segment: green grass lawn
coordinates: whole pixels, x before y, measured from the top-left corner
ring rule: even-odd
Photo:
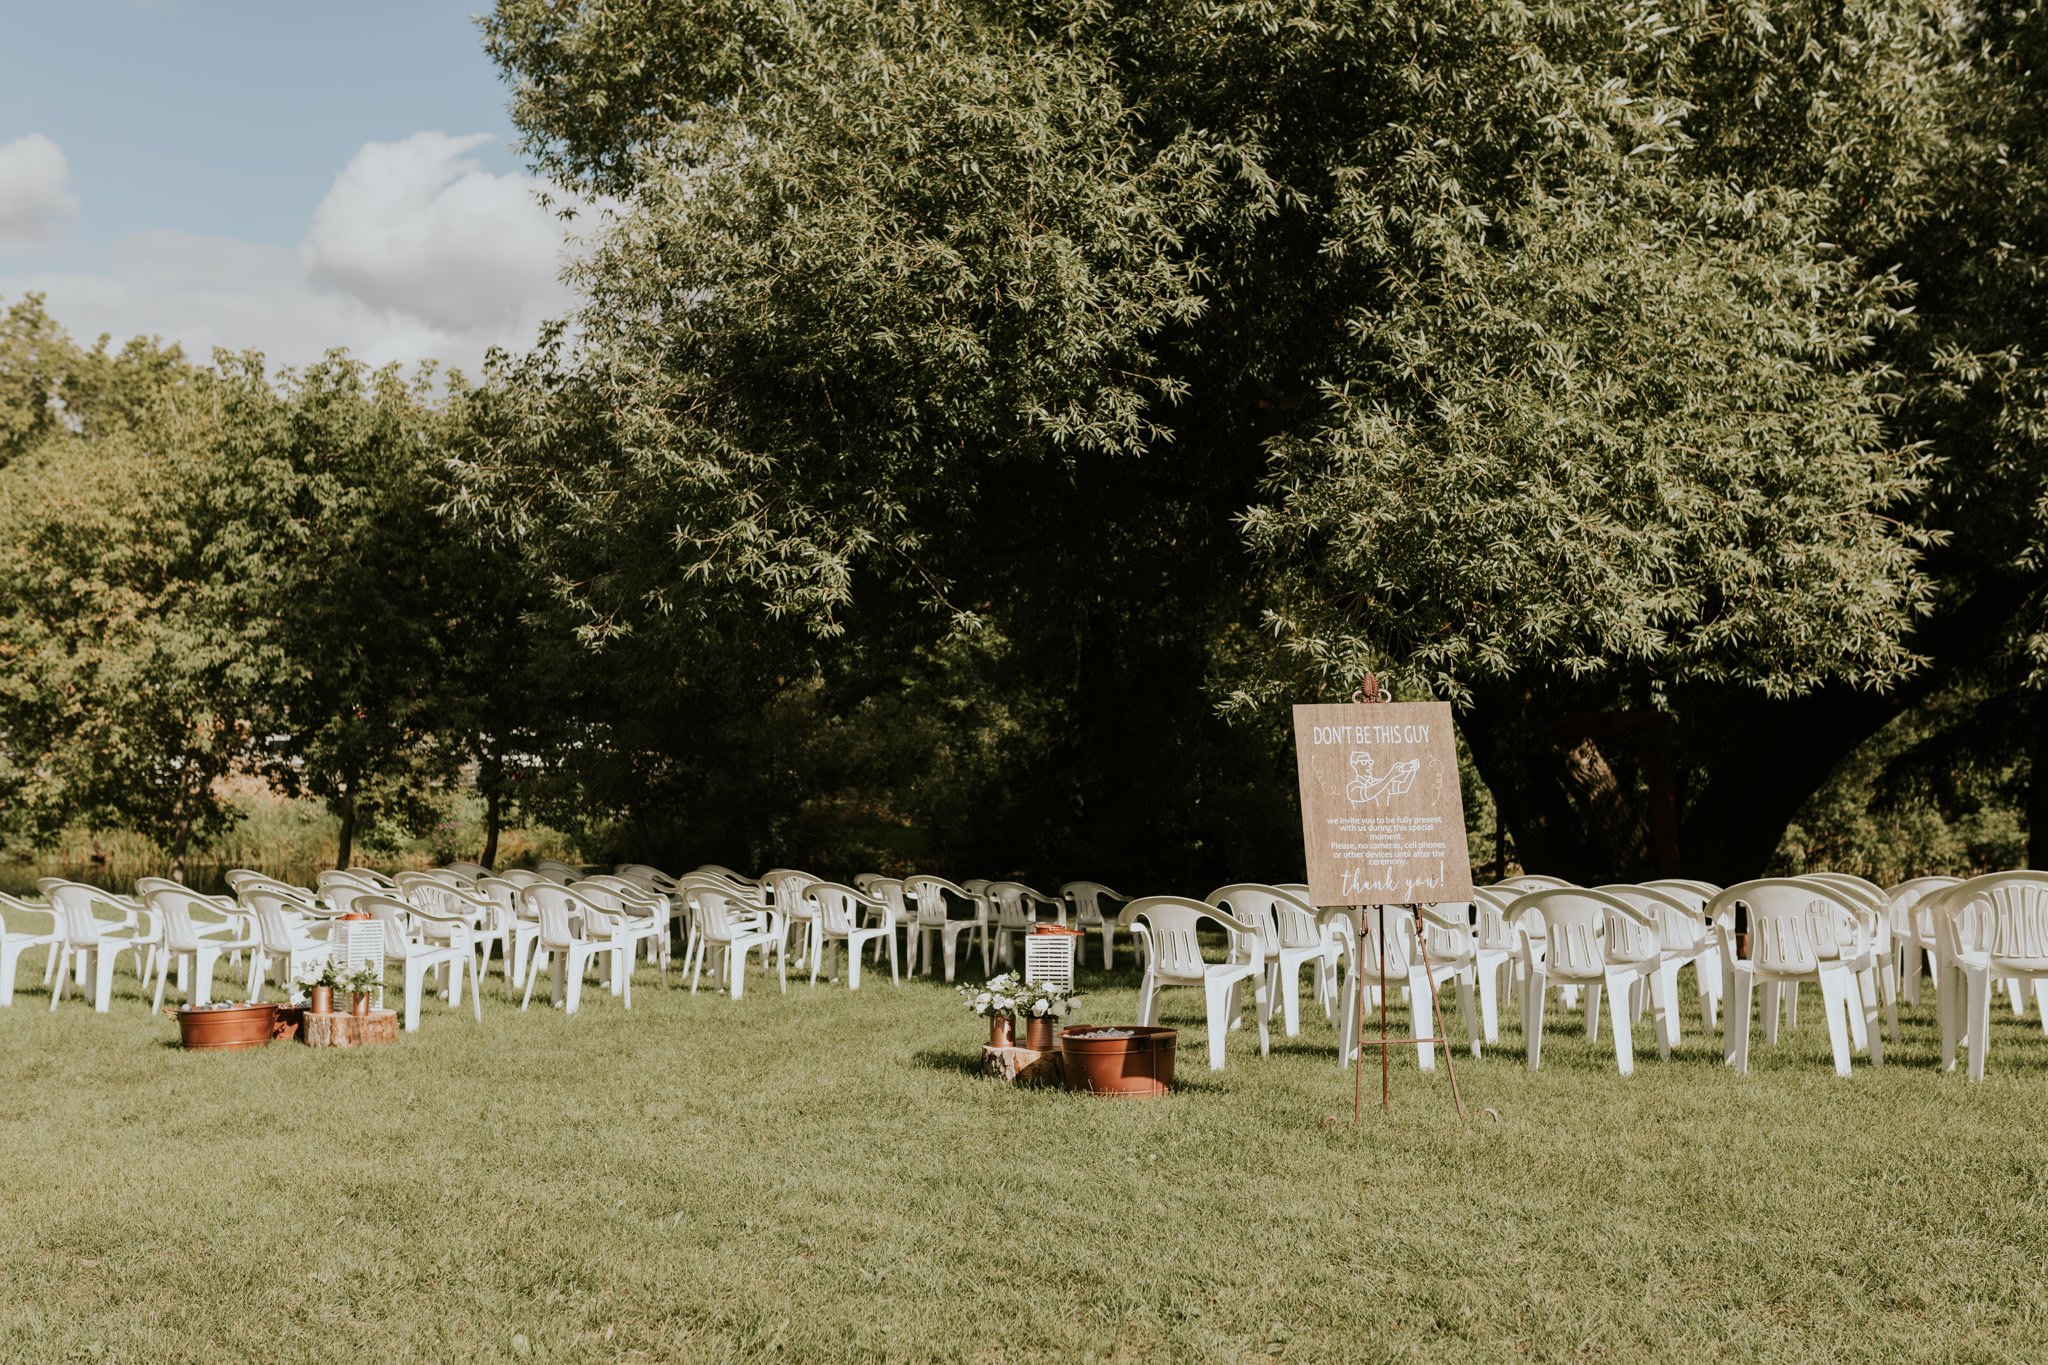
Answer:
[[[1227,1071],[1206,1071],[1196,993],[1169,992],[1169,1022],[1182,1025],[1180,1093],[1152,1104],[1008,1090],[973,1075],[983,1027],[940,985],[773,989],[758,975],[743,1002],[662,987],[643,969],[630,1014],[599,990],[573,1019],[538,1005],[523,1014],[489,981],[483,1027],[430,1001],[420,1034],[363,1054],[278,1045],[250,1054],[184,1054],[124,970],[109,1017],[71,999],[49,1012],[36,956],[0,1020],[0,1358],[121,1360],[1214,1359],[1536,1358],[2039,1359],[2048,1326],[2047,1041],[2036,1024],[2002,1023],[1983,1085],[1936,1072],[1932,1009],[1914,1011],[1890,1065],[1835,1079],[1812,994],[1800,1028],[1737,1079],[1696,1024],[1668,1063],[1644,1042],[1631,1080],[1569,1022],[1550,1030],[1540,1074],[1526,1072],[1512,1021],[1495,1051],[1458,1069],[1474,1123],[1458,1125],[1443,1081],[1397,1061],[1393,1112],[1349,1125],[1350,1088],[1321,1015],[1262,1060],[1250,1032],[1232,1038]],[[1090,983],[1083,1019],[1129,1020],[1134,979]]]

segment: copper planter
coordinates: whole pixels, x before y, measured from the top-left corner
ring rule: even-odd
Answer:
[[[1176,1029],[1147,1026],[1113,1026],[1119,1037],[1096,1037],[1076,1036],[1109,1031],[1112,1025],[1072,1026],[1061,1031],[1060,1043],[1067,1089],[1074,1091],[1127,1098],[1155,1098],[1168,1094],[1172,1088],[1177,1042]]]
[[[310,996],[308,1012],[317,1013],[333,1013],[333,991],[331,987],[317,985],[310,988]]]
[[[223,1009],[189,1008],[176,1011],[184,1048],[198,1050],[240,1050],[265,1046],[273,1039],[277,1009],[276,1004],[260,1003]]]
[[[1051,1052],[1057,1045],[1055,1022],[1051,1017],[1032,1016],[1027,1018],[1024,1045],[1027,1049],[1040,1052]]]
[[[357,992],[353,997],[351,1004],[351,1013],[358,1017],[366,1017],[370,1014],[372,1006],[372,995],[367,992]]]
[[[994,1048],[1006,1048],[1014,1046],[1014,1025],[1011,1016],[1004,1014],[989,1016],[990,1034],[988,1046]]]

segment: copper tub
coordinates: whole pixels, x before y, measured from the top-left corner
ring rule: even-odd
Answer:
[[[265,1046],[272,1041],[277,1020],[277,1004],[261,1003],[223,1009],[189,1008],[177,1010],[177,1017],[183,1046],[189,1049],[236,1050]]]
[[[1178,1030],[1153,1026],[1125,1026],[1087,1025],[1063,1028],[1060,1039],[1067,1088],[1072,1091],[1129,1098],[1157,1098],[1172,1091]],[[1124,1036],[1113,1037],[1087,1037],[1111,1030]]]

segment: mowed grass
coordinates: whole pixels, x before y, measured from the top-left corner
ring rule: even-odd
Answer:
[[[577,1016],[516,1008],[490,979],[483,1026],[430,1001],[421,1032],[390,1048],[342,1053],[281,1044],[250,1054],[183,1053],[123,969],[108,1017],[73,999],[47,1010],[36,954],[0,1031],[0,1358],[124,1360],[1211,1359],[2039,1359],[2048,1310],[2047,1037],[2005,1016],[1982,1085],[1936,1071],[1932,1009],[1923,1003],[1887,1066],[1834,1078],[1812,993],[1798,1029],[1736,1078],[1688,1010],[1683,1047],[1662,1063],[1641,1029],[1637,1075],[1624,1080],[1573,1019],[1550,1029],[1541,1073],[1526,1071],[1514,1022],[1483,1060],[1458,1060],[1471,1125],[1457,1123],[1445,1081],[1397,1055],[1391,1114],[1376,1109],[1377,1066],[1363,1127],[1350,1126],[1350,1085],[1320,1014],[1261,1059],[1250,1028],[1232,1036],[1227,1071],[1206,1071],[1197,994],[1169,992],[1169,1022],[1181,1025],[1181,1091],[1158,1103],[1115,1102],[987,1084],[973,1074],[984,1027],[930,981],[777,990],[757,971],[744,1001],[661,986],[643,967],[630,1013],[596,989]],[[1130,1020],[1134,972],[1088,979],[1085,1020]]]

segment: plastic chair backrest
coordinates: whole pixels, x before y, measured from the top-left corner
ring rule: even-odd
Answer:
[[[842,936],[858,929],[860,910],[866,898],[856,889],[848,885],[816,880],[807,889],[807,894],[817,903],[824,932],[829,935]]]
[[[1157,977],[1187,979],[1204,977],[1210,965],[1201,952],[1198,927],[1205,919],[1225,929],[1231,941],[1231,961],[1242,961],[1249,954],[1263,954],[1257,927],[1210,904],[1174,896],[1140,897],[1125,906],[1118,919],[1129,926],[1145,953],[1147,966]]]
[[[946,880],[929,874],[915,874],[904,879],[905,894],[915,903],[917,923],[922,926],[942,925],[949,919],[946,896],[950,894],[974,906],[978,918],[981,902],[964,888]]]
[[[581,912],[581,906],[565,885],[545,879],[539,879],[523,888],[521,894],[530,918],[537,920],[540,927],[539,942],[544,946],[557,949],[565,947],[577,939],[573,931],[573,918]]]
[[[1533,915],[1541,920],[1545,933],[1544,970],[1551,977],[1587,980],[1601,979],[1609,962],[1639,961],[1655,952],[1654,926],[1646,914],[1603,890],[1569,887],[1533,891],[1515,899],[1504,918],[1510,923],[1524,923]],[[1620,923],[1635,931],[1620,941],[1611,940],[1610,935]]]
[[[1227,908],[1234,915],[1259,929],[1262,947],[1270,958],[1284,948],[1315,948],[1322,940],[1314,909],[1276,886],[1267,884],[1231,884],[1212,891],[1204,900],[1209,904]]]
[[[1541,890],[1570,889],[1575,885],[1564,879],[1538,874],[1525,874],[1516,877],[1504,879],[1493,888],[1519,895]]]
[[[1475,939],[1479,947],[1490,950],[1510,950],[1516,945],[1518,933],[1505,922],[1505,914],[1515,898],[1513,894],[1500,892],[1490,888],[1475,888],[1472,905]]]
[[[478,894],[494,902],[507,917],[531,920],[534,916],[527,911],[522,886],[508,879],[493,876],[480,879],[476,884]]]
[[[865,890],[871,897],[883,903],[892,924],[902,924],[912,917],[906,902],[905,884],[902,880],[894,878],[877,878]]]
[[[775,908],[790,919],[809,919],[815,917],[809,894],[810,888],[821,881],[811,874],[791,869],[779,869],[764,878],[764,884],[768,886]]]
[[[1420,961],[1414,930],[1414,917],[1405,906],[1364,906],[1357,910],[1357,921],[1362,927],[1362,943],[1356,964],[1370,976],[1379,973],[1383,942],[1385,968],[1388,978],[1404,977]],[[1353,923],[1350,911],[1339,909],[1347,923]]]
[[[1923,909],[1932,894],[1960,884],[1961,879],[1947,876],[1924,876],[1906,880],[1886,890],[1887,914],[1894,936],[1917,938],[1924,943],[1932,943],[1935,933],[1932,918]]]
[[[1980,875],[1928,896],[1938,925],[1945,933],[1944,946],[1948,952],[1975,951],[1986,955],[1993,975],[2048,973],[2048,873],[2023,869]]]
[[[356,902],[364,896],[389,894],[385,889],[338,882],[322,886],[321,894],[328,906],[338,913],[352,913],[356,908]]]
[[[1035,920],[1030,898],[1038,894],[1026,885],[1013,881],[988,882],[982,890],[995,901],[997,927],[1008,930],[1028,928]]]
[[[1084,881],[1064,883],[1057,893],[1074,908],[1076,925],[1085,926],[1100,926],[1106,918],[1101,903],[1105,899],[1127,902],[1129,898],[1103,884]]]
[[[196,903],[211,909],[218,909],[199,894],[180,887],[156,887],[145,893],[145,901],[160,918],[165,948],[171,952],[195,951],[199,945],[190,909]]]
[[[1741,883],[1723,890],[1706,908],[1708,917],[1718,923],[1739,904],[1747,908],[1749,960],[1759,972],[1784,975],[1806,975],[1817,971],[1821,962],[1839,958],[1845,935],[1852,944],[1859,939],[1859,907],[1825,884],[1794,878],[1764,878]]]
[[[357,907],[370,913],[383,930],[384,956],[387,961],[404,961],[409,955],[413,943],[411,925],[412,906],[399,898],[382,893],[366,893],[357,902]]]
[[[681,889],[695,910],[699,926],[706,939],[715,942],[729,942],[736,936],[736,916],[743,912],[728,886],[715,877],[685,877]]]
[[[1621,916],[1611,916],[1608,926],[1608,952],[1615,960],[1640,961],[1659,955],[1662,949],[1694,953],[1704,947],[1708,936],[1703,909],[1691,907],[1683,899],[1642,885],[1616,884],[1597,888],[1642,912],[1649,922],[1647,926]]]

